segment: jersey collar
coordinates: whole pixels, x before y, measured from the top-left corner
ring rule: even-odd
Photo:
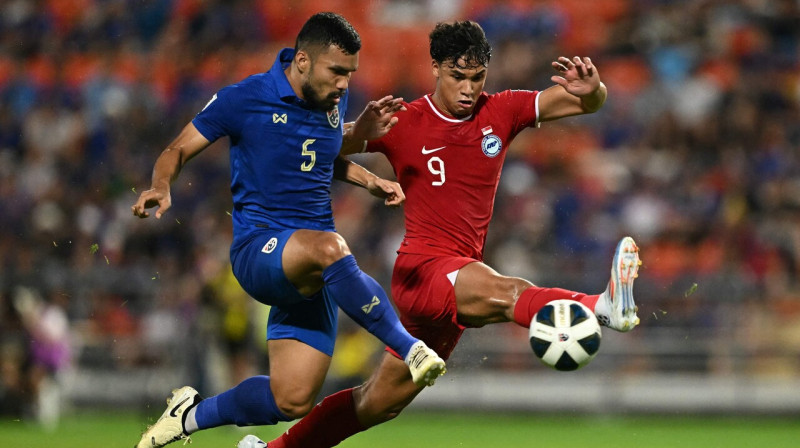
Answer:
[[[446,115],[438,109],[430,97],[430,94],[425,94],[424,98],[427,102],[434,113],[442,119],[449,122],[456,123],[463,122],[467,121],[472,118],[472,114],[462,118],[456,118],[450,117]]]
[[[297,97],[288,80],[284,71],[290,64],[294,56],[295,52],[294,48],[284,48],[279,53],[269,73],[274,78],[279,97],[284,101],[291,103],[297,103],[303,101],[298,97]]]

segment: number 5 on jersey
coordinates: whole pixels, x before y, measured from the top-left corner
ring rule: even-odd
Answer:
[[[302,146],[302,155],[305,156],[310,157],[310,160],[304,161],[301,165],[301,170],[305,172],[311,171],[316,161],[316,152],[307,148],[316,141],[313,139],[307,139]]]

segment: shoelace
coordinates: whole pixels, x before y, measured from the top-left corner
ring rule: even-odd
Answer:
[[[413,364],[415,368],[419,368],[422,362],[424,362],[426,358],[427,360],[428,355],[421,349],[414,354],[414,355],[409,364]]]

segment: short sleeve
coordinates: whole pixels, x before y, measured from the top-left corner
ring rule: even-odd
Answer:
[[[528,127],[538,127],[538,91],[522,90],[507,90],[502,92],[498,93],[507,107],[506,109],[511,115],[509,118],[514,125],[513,130],[515,135]]]
[[[200,113],[196,115],[192,122],[199,132],[208,140],[212,142],[224,136],[235,136],[237,132],[234,125],[236,114],[233,108],[231,99],[233,87],[229,86],[222,89],[213,96]]]

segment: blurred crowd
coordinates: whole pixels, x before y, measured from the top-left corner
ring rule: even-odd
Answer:
[[[550,62],[561,56],[591,56],[609,90],[609,100],[600,112],[527,130],[511,146],[497,199],[485,260],[503,274],[521,276],[539,284],[597,293],[605,289],[613,247],[622,235],[631,234],[639,243],[644,264],[635,288],[643,324],[627,339],[638,370],[797,375],[800,371],[800,7],[798,0],[377,0],[373,1],[169,0],[0,0],[0,402],[0,413],[48,418],[44,389],[69,371],[96,369],[115,371],[166,366],[182,369],[200,388],[213,393],[255,372],[262,372],[265,310],[242,293],[230,271],[228,252],[231,235],[227,141],[221,141],[191,162],[173,187],[173,209],[160,220],[134,218],[129,208],[148,181],[155,157],[220,87],[269,68],[279,48],[290,46],[305,18],[321,9],[340,12],[352,22],[364,40],[359,69],[351,82],[351,120],[368,100],[392,93],[410,100],[433,90],[426,36],[437,20],[470,19],[480,22],[494,47],[486,90],[544,89],[552,85]],[[332,191],[336,222],[363,268],[388,287],[395,250],[403,234],[402,211],[388,209],[360,189],[337,184]],[[513,352],[525,354],[524,333],[510,325],[491,332],[494,347],[514,346]],[[357,380],[370,365],[351,355],[336,369]],[[393,174],[382,157],[364,155],[356,159],[385,177]],[[357,338],[348,354],[381,348]],[[226,365],[220,375],[208,364]]]

